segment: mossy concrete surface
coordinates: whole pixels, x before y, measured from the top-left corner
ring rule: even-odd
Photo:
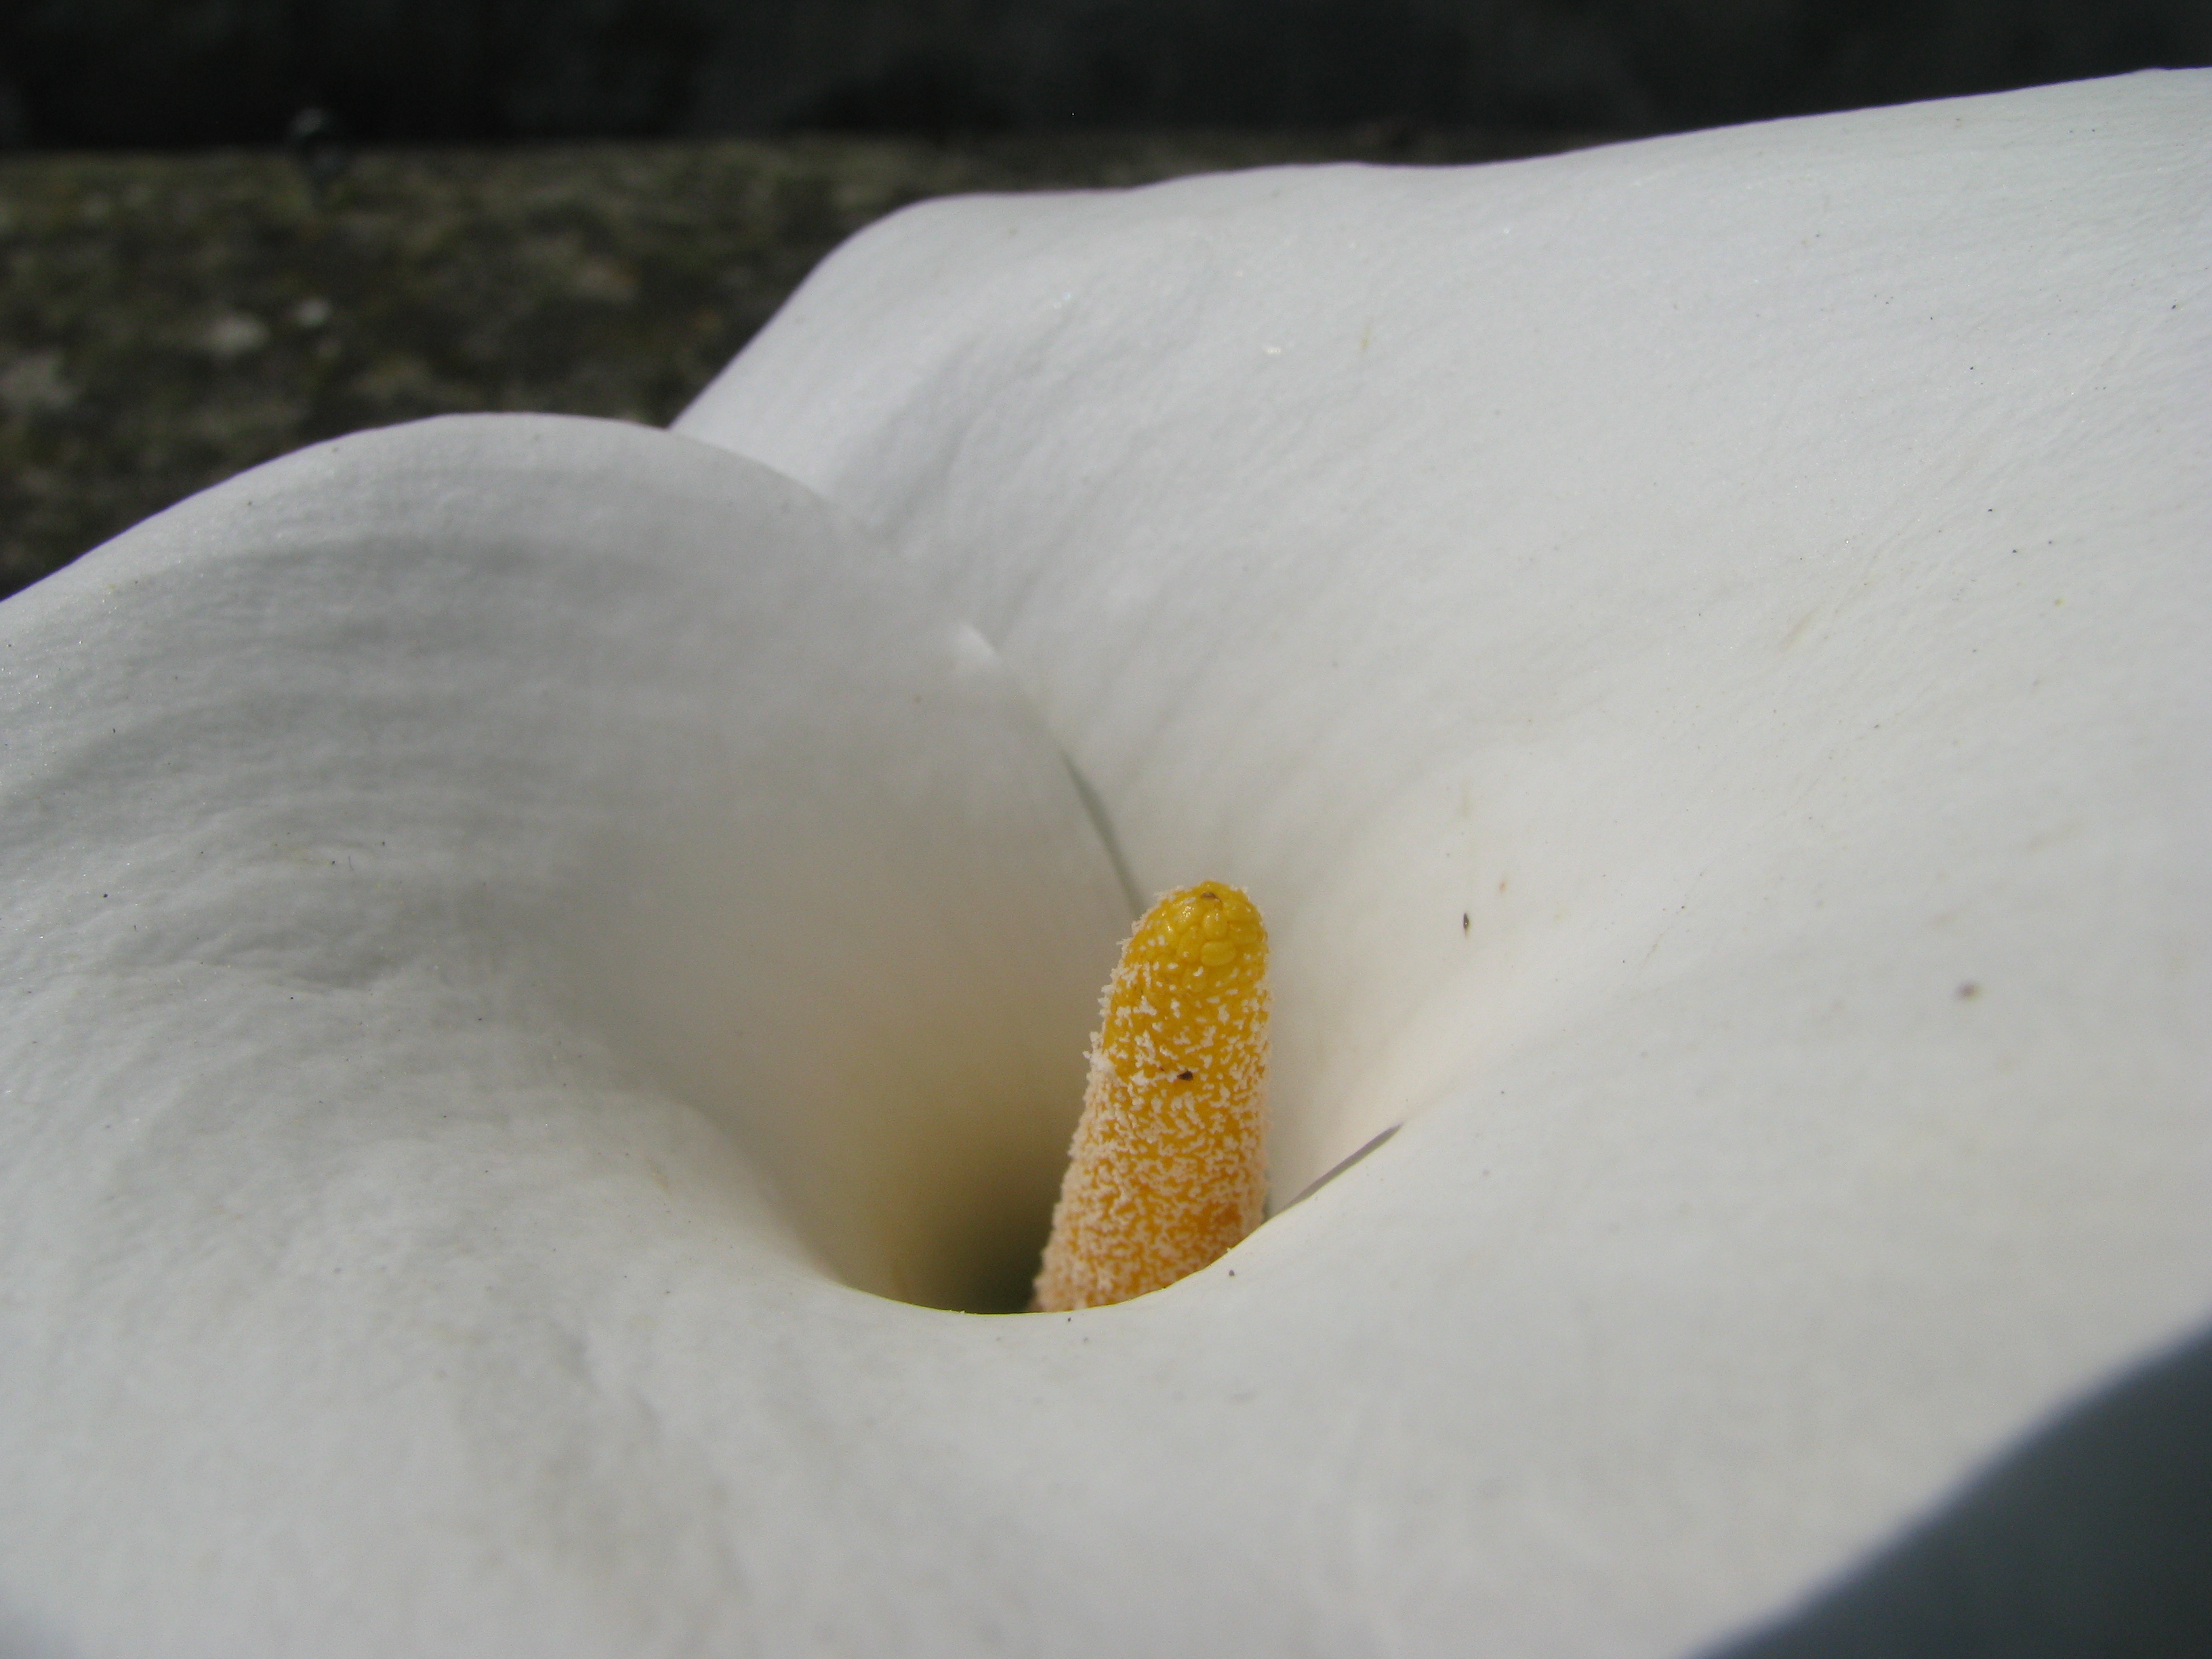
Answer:
[[[966,144],[835,137],[465,150],[374,150],[301,162],[283,152],[17,155],[0,163],[0,594],[13,592],[175,501],[303,444],[353,430],[456,410],[546,410],[665,423],[750,337],[825,252],[872,220],[924,197],[970,191],[1132,185],[1193,172],[1335,159],[1427,164],[1495,159],[1573,147],[1576,136],[1439,135],[1371,127],[1348,133],[1060,136]]]

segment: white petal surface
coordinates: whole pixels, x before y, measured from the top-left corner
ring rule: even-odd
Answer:
[[[1251,887],[1277,936],[1282,1193],[1401,1116],[1391,1143],[1202,1275],[1140,1302],[1068,1318],[977,1320],[868,1296],[963,1214],[996,1215],[986,1158],[1048,1111],[1015,1098],[1079,1046],[1117,900],[1069,789],[976,643],[779,480],[668,436],[508,418],[350,439],[212,493],[0,609],[9,884],[0,1182],[0,1644],[96,1653],[1650,1654],[1708,1643],[1838,1568],[2045,1410],[2212,1308],[2207,1116],[2207,447],[2206,76],[2188,75],[1758,128],[1474,172],[1262,173],[1094,199],[961,204],[903,215],[839,255],[685,422],[867,520],[997,646],[1097,794],[1143,887],[1209,876]],[[799,1057],[733,1040],[749,1010],[802,1040]],[[951,1112],[943,1165],[911,1162]]]
[[[734,1515],[770,1525],[809,1462],[769,1395],[812,1388],[783,1309],[795,1292],[887,1308],[836,1282],[956,1301],[994,1269],[1025,1291],[1079,1099],[1090,1003],[1127,911],[1064,766],[981,644],[788,480],[690,441],[600,422],[488,416],[369,434],[301,453],[154,520],[0,610],[8,933],[0,971],[0,1647],[125,1653],[684,1652],[702,1632],[750,1628],[763,1595],[726,1531]],[[720,1346],[685,1401],[745,1424],[720,1464],[633,1367],[695,1321]]]
[[[1308,1593],[1357,1613],[1369,1646],[1437,1652],[1472,1628],[1503,1652],[1659,1652],[1713,1633],[1841,1564],[2049,1408],[2212,1312],[2212,76],[2191,72],[1782,124],[1465,172],[1310,169],[1193,180],[1123,195],[970,201],[913,209],[842,250],[678,425],[797,476],[880,528],[997,643],[1100,797],[1140,887],[1218,877],[1255,893],[1277,938],[1278,1194],[1292,1193],[1381,1128],[1411,1121],[1389,1146],[1245,1247],[1237,1279],[1254,1370],[1284,1387],[1282,1454],[1328,1509],[1291,1538]]]

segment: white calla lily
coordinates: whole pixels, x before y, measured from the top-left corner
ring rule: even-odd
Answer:
[[[1879,1543],[2054,1409],[2195,1328],[2212,1308],[2211,932],[2205,199],[2212,76],[2188,73],[1782,124],[1476,170],[1262,172],[1106,196],[947,203],[902,214],[837,254],[670,434],[529,416],[441,422],[324,445],[189,501],[0,608],[8,932],[0,1024],[0,1638],[83,1653],[1018,1653],[1686,1652],[1770,1614]],[[1251,890],[1274,934],[1278,1215],[1222,1261],[1164,1292],[1084,1315],[984,1319],[908,1302],[976,1306],[1042,1215],[1080,1087],[1082,1036],[1128,902],[1203,878]],[[1400,1133],[1305,1204],[1279,1208],[1379,1132]]]

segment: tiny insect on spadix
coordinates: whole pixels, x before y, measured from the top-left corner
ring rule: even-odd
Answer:
[[[1101,1000],[1101,1026],[1092,1042],[1085,1097],[1036,1287],[1035,1307],[1048,1312],[1117,1303],[1166,1286],[1217,1260],[1260,1224],[1266,1198],[1265,1109],[1268,1012],[1267,933],[1257,907],[1237,889],[1210,881],[1165,895],[1137,923]]]

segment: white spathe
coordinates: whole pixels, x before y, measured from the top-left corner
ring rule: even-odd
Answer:
[[[1843,1568],[2050,1410],[2212,1315],[2212,76],[2192,72],[1749,128],[1480,170],[1267,172],[1113,195],[925,206],[857,238],[678,424],[826,495],[900,556],[757,467],[684,438],[515,416],[434,424],[327,445],[186,503],[0,609],[0,1644],[96,1654],[428,1653],[1677,1654],[1722,1638]],[[1395,1121],[1391,1142],[1205,1273],[1139,1303],[1070,1317],[978,1320],[874,1297],[902,1273],[971,1273],[960,1217],[1028,1190],[1063,1033],[1081,1028],[1123,900],[1052,745],[1072,762],[1140,890],[1211,876],[1250,888],[1276,934],[1280,1196]],[[795,1035],[796,1058],[726,1031],[723,1006]],[[941,1112],[960,1156],[915,1163]]]

